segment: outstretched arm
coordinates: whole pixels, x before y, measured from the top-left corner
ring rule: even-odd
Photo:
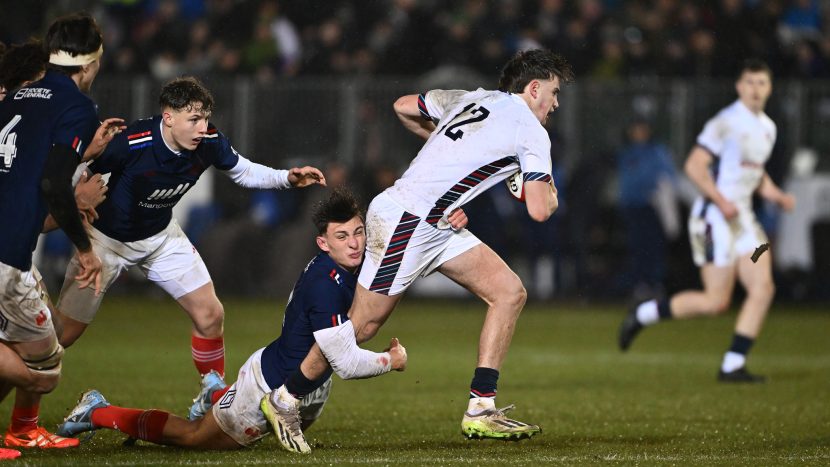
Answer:
[[[300,188],[315,184],[326,186],[325,177],[319,169],[308,166],[286,170],[274,169],[251,161],[240,155],[236,164],[232,169],[222,171],[227,175],[238,185],[248,188],[275,189],[285,189],[295,187]]]
[[[82,160],[84,162],[95,159],[101,155],[114,137],[122,132],[126,127],[122,118],[109,118],[104,120],[96,131],[92,140],[84,153]]]
[[[394,337],[391,342],[388,351],[381,353],[374,352],[360,348],[357,343],[354,328],[351,321],[347,321],[341,325],[314,332],[316,343],[301,365],[301,369],[305,375],[322,373],[329,364],[334,372],[343,379],[356,379],[374,377],[388,372],[392,370],[404,371],[408,357],[405,349]]]
[[[435,128],[435,124],[431,120],[425,119],[419,107],[419,95],[415,94],[401,97],[394,103],[394,109],[398,117],[406,129],[426,140]]]

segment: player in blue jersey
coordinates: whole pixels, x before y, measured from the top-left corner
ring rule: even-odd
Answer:
[[[116,136],[89,166],[95,173],[110,174],[108,199],[97,209],[100,216],[90,229],[93,248],[103,260],[102,285],[103,292],[129,267],[135,266],[176,300],[192,320],[191,350],[195,366],[202,376],[213,370],[224,376],[223,307],[215,293],[213,284],[203,260],[172,216],[173,207],[195,184],[205,170],[212,166],[241,186],[250,188],[283,189],[326,183],[323,175],[317,168],[307,167],[277,170],[252,162],[238,153],[223,134],[209,120],[215,103],[211,94],[196,78],[174,79],[162,87],[160,98],[161,115],[133,122],[122,134]],[[72,260],[67,270],[58,306],[63,325],[61,344],[67,347],[76,341],[95,317],[104,296],[76,287],[74,278],[80,265]]]
[[[96,294],[100,287],[101,262],[92,249],[73,196],[71,178],[98,125],[94,103],[82,93],[88,91],[98,72],[103,40],[98,26],[91,17],[74,15],[59,19],[50,26],[45,42],[49,55],[46,75],[40,80],[18,89],[11,89],[0,106],[0,197],[6,201],[0,205],[0,215],[11,228],[0,231],[0,273],[3,285],[0,308],[0,398],[4,398],[12,388],[17,388],[12,423],[4,438],[6,446],[57,448],[76,446],[78,441],[57,436],[37,425],[40,396],[53,390],[59,381],[63,350],[57,339],[48,307],[42,298],[31,263],[32,252],[49,211],[78,249],[76,281],[80,287],[94,286]]]
[[[363,216],[357,202],[347,190],[335,190],[329,198],[315,207],[313,218],[319,233],[316,240],[321,252],[310,261],[295,284],[286,307],[281,336],[265,347],[254,352],[239,371],[237,381],[228,388],[214,371],[203,377],[203,390],[195,401],[189,421],[159,410],[128,409],[110,405],[97,390],[86,391],[57,432],[64,436],[74,436],[83,432],[100,428],[116,429],[136,438],[156,443],[206,449],[234,449],[249,445],[272,431],[260,405],[273,389],[280,387],[295,369],[320,337],[348,320],[347,313],[353,299],[357,271],[362,261],[366,240]],[[393,338],[389,349],[381,354],[363,350],[363,358],[372,362],[372,371],[355,377],[369,377],[395,370],[404,370],[407,361],[405,349]],[[331,381],[329,371],[319,388],[302,399],[295,429],[308,428],[321,413],[330,391]],[[453,225],[460,228],[466,225],[466,217],[461,210],[449,219]],[[297,447],[308,453],[308,445]]]

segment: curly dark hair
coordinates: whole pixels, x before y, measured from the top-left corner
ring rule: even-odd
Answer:
[[[561,84],[566,84],[574,81],[574,74],[570,65],[565,58],[546,49],[536,49],[519,52],[504,65],[499,82],[499,90],[512,93],[522,93],[529,82],[535,79],[544,80],[551,79],[555,76],[559,78]]]
[[[50,54],[59,51],[64,51],[74,56],[94,53],[103,45],[103,37],[101,31],[94,18],[85,13],[69,15],[59,18],[51,24],[46,34],[44,44],[46,52]],[[48,64],[47,67],[71,76],[81,71],[81,66],[63,66]]]
[[[326,233],[329,223],[333,222],[344,223],[357,216],[364,222],[364,215],[359,202],[354,194],[347,188],[341,187],[333,190],[328,199],[318,202],[314,207],[312,213],[312,220],[321,236]]]
[[[166,83],[162,89],[159,98],[159,103],[162,109],[168,108],[178,111],[185,111],[190,112],[196,110],[200,112],[208,114],[212,113],[214,103],[214,99],[210,91],[196,78],[188,76],[174,79]]]
[[[42,42],[33,39],[25,43],[13,45],[7,49],[0,59],[0,84],[7,92],[20,87],[23,83],[36,80],[45,70],[48,59],[48,55],[43,47]]]

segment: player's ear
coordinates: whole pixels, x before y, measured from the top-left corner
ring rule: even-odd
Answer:
[[[326,240],[323,236],[317,236],[316,239],[317,246],[323,251],[325,252],[329,252],[330,250]]]
[[[528,84],[526,88],[526,91],[534,98],[538,98],[539,88],[541,84],[539,80],[535,79],[532,79]]]

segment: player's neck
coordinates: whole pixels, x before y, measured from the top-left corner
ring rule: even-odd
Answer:
[[[172,152],[178,155],[181,154],[182,150],[175,142],[170,129],[162,122],[160,122],[160,128],[161,132],[162,140],[167,148]]]
[[[743,106],[747,108],[749,111],[755,115],[759,115],[763,113],[764,111],[764,106],[759,107],[761,108],[756,108],[748,103],[744,101],[739,99]]]

